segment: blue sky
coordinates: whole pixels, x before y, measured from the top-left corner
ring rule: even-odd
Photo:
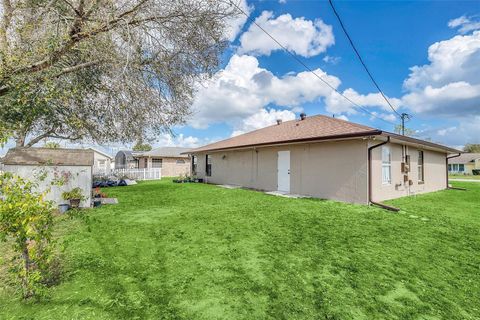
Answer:
[[[334,1],[336,7],[357,47],[380,86],[400,112],[406,112],[414,116],[407,126],[416,131],[417,136],[454,146],[480,142],[480,76],[465,73],[465,69],[480,70],[480,31],[475,33],[480,27],[480,1],[384,1]],[[330,27],[334,42],[311,53],[303,53],[292,44],[290,49],[309,66],[341,81],[337,88],[341,92],[354,89],[355,94],[347,96],[367,109],[390,122],[399,123],[398,119],[382,105],[377,92],[355,55],[331,9],[327,1],[298,1],[288,0],[284,3],[277,1],[249,1],[250,19],[258,19],[264,12],[271,12],[261,25],[274,34],[279,19],[288,15],[289,19],[284,19],[283,30],[296,22],[309,22],[313,24],[319,20]],[[188,136],[200,144],[257,128],[272,122],[274,118],[267,115],[259,116],[264,109],[269,113],[287,111],[297,114],[304,110],[308,115],[319,114],[335,115],[352,121],[392,131],[394,126],[355,108],[327,106],[325,94],[319,93],[312,99],[293,98],[291,103],[276,103],[274,96],[247,112],[234,112],[236,103],[225,103],[218,107],[214,101],[210,107],[208,97],[213,99],[224,92],[219,84],[217,90],[198,94],[203,97],[202,102],[193,105],[200,110],[186,127],[175,128],[175,132],[181,136],[180,143]],[[279,79],[288,75],[298,75],[306,70],[283,50],[269,50],[264,47],[277,48],[270,38],[255,44],[255,37],[246,38],[246,34],[262,34],[259,29],[247,20],[224,56],[224,69],[231,62],[232,56],[254,58],[258,63],[258,67]],[[307,84],[325,92],[325,86],[319,79],[310,79]],[[233,81],[234,85],[245,91],[240,95],[246,99],[251,90],[243,83]],[[287,47],[296,37],[278,39]],[[219,78],[231,82],[233,77],[224,77],[220,71]],[[311,37],[311,42],[323,35],[319,32]],[[196,124],[198,117],[205,118],[202,125]],[[415,66],[419,66],[415,75],[410,68]],[[241,60],[236,63],[243,67],[246,61]],[[233,100],[235,96],[230,93],[225,95]],[[456,55],[466,49],[468,53]],[[409,79],[412,85],[403,84]],[[429,47],[433,54],[429,59]],[[274,89],[267,94],[276,94]],[[292,114],[283,114],[288,119]]]
[[[160,135],[154,146],[182,146],[193,147],[273,124],[278,117],[288,121],[303,111],[308,115],[325,114],[390,131],[399,120],[387,107],[357,59],[327,1],[303,1],[299,0],[261,1],[234,0],[249,16],[272,34],[287,48],[339,91],[378,117],[376,118],[353,106],[308,72],[286,52],[282,50],[257,27],[241,15],[229,21],[227,35],[230,45],[223,56],[221,68],[213,79],[200,84],[192,106],[193,114],[186,125],[173,128],[175,136]],[[418,137],[457,147],[470,143],[480,143],[480,1],[333,1],[364,60],[385,93],[400,112],[406,112],[414,116],[407,126],[415,131]],[[130,146],[112,145],[98,146],[111,153]]]

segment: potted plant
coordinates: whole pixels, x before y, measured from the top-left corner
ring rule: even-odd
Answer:
[[[69,191],[63,192],[61,197],[65,200],[69,201],[71,209],[72,208],[78,208],[80,204],[81,201],[85,199],[85,198],[82,193],[82,189],[78,187],[77,187]]]

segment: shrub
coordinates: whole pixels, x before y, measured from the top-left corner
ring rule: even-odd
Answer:
[[[45,193],[38,193],[34,191],[36,184],[9,173],[1,173],[0,178],[0,240],[6,241],[7,237],[13,239],[13,247],[15,254],[12,264],[11,271],[19,281],[25,299],[33,296],[42,291],[52,258],[51,242],[52,236],[51,231],[53,223],[53,207],[52,203],[44,200]]]
[[[62,193],[62,197],[64,200],[68,200],[77,199],[83,200],[86,198],[83,196],[83,192],[81,188],[77,187],[69,191],[67,191]]]
[[[473,169],[472,172],[473,175],[480,175],[480,169]]]

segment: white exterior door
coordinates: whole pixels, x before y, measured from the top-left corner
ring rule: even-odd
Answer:
[[[278,177],[277,184],[277,190],[280,191],[289,193],[290,191],[290,151],[279,151],[278,154],[277,173]]]

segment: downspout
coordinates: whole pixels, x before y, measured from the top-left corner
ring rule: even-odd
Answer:
[[[374,149],[386,144],[390,142],[390,136],[388,136],[386,141],[375,145],[368,148],[368,200],[369,204],[371,204],[376,205],[385,209],[388,210],[396,212],[400,211],[400,209],[395,207],[389,206],[382,203],[373,201],[372,198],[372,155],[371,151]]]
[[[462,154],[461,153],[457,153],[459,154],[452,156],[448,157],[447,155],[446,160],[446,189],[462,190],[465,191],[467,190],[464,188],[450,187],[449,184],[449,180],[448,173],[449,175],[448,168],[448,160],[454,158],[458,157]]]

